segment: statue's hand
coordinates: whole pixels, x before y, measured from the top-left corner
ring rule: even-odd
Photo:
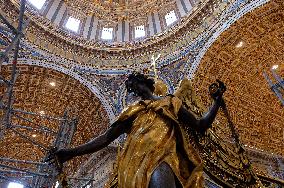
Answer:
[[[63,163],[73,158],[73,157],[70,153],[68,149],[60,149],[56,151],[55,154],[57,157],[60,163]]]
[[[44,161],[47,162],[50,164],[55,164],[55,165],[58,169],[58,171],[61,171],[63,166],[63,163],[73,158],[73,157],[68,149],[60,149],[55,148],[51,149],[46,160]]]
[[[217,81],[216,79],[217,83],[214,83],[209,86],[209,92],[212,98],[216,101],[221,105],[222,105],[224,101],[223,101],[222,97],[225,91],[226,91],[226,87],[224,83],[222,81],[218,80]]]

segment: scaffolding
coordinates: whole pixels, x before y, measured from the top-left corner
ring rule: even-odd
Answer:
[[[284,106],[284,79],[283,79],[276,73],[275,69],[272,68],[271,71],[273,76],[276,81],[276,83],[272,83],[274,82],[271,80],[266,72],[263,72],[263,75],[270,87],[270,88],[274,93],[280,101],[283,106]]]
[[[37,147],[45,153],[45,157],[41,161],[21,160],[10,158],[0,157],[0,183],[9,182],[16,182],[20,183],[26,187],[51,187],[55,185],[56,177],[59,172],[56,165],[49,165],[44,162],[48,155],[51,148],[65,148],[70,146],[73,137],[77,128],[78,119],[69,116],[67,109],[62,117],[53,117],[38,113],[17,109],[13,107],[14,98],[13,91],[16,80],[19,73],[17,70],[17,62],[20,46],[21,38],[24,36],[23,31],[27,27],[29,20],[24,21],[24,14],[26,7],[26,0],[21,0],[20,3],[19,18],[18,27],[16,28],[12,25],[6,17],[0,13],[0,19],[3,23],[0,27],[0,29],[12,33],[14,37],[11,42],[0,55],[0,72],[3,62],[8,62],[12,59],[12,70],[10,81],[6,79],[0,74],[0,86],[7,88],[2,97],[0,95],[0,115],[2,115],[0,122],[0,138],[1,142],[5,138],[7,131],[10,131],[21,138]],[[30,131],[37,131],[49,136],[52,140],[49,145],[38,142],[32,137],[27,134]],[[46,125],[36,123],[38,119],[45,120]],[[57,131],[52,129],[48,124],[57,125],[58,127]],[[22,163],[30,168],[21,168]],[[92,179],[87,179],[84,181],[92,181]],[[9,55],[13,52],[12,58]],[[67,177],[70,179],[75,179],[71,177]]]
[[[36,146],[46,154],[40,161],[24,160],[20,160],[12,158],[0,157],[0,182],[19,182],[28,188],[47,187],[53,187],[56,182],[56,177],[59,172],[57,165],[49,165],[44,162],[47,158],[51,148],[64,148],[69,147],[77,128],[78,118],[70,117],[67,109],[62,117],[53,117],[37,113],[14,108],[13,105],[14,98],[13,93],[14,86],[18,75],[17,66],[17,62],[20,46],[20,39],[24,36],[23,31],[28,25],[28,20],[24,21],[24,14],[26,6],[26,0],[21,0],[20,5],[18,28],[16,28],[4,17],[6,16],[0,14],[0,19],[5,25],[0,25],[0,29],[13,33],[15,35],[11,42],[0,56],[0,70],[4,61],[9,62],[10,58],[9,54],[13,51],[12,62],[12,71],[10,80],[6,80],[3,76],[0,75],[0,86],[4,85],[6,87],[6,91],[4,95],[0,97],[0,111],[3,115],[0,121],[0,140],[3,140],[7,131],[11,131],[15,134]],[[276,93],[284,106],[284,100],[282,94],[280,97],[280,89],[284,90],[284,81],[274,73],[273,74],[278,83],[274,84],[272,82],[265,72],[264,75],[270,85],[271,89]],[[26,134],[29,131],[33,131],[35,130],[41,132],[53,138],[49,145],[44,144],[37,141],[33,138]],[[86,182],[83,187],[87,187],[92,181],[96,181],[96,179],[75,177],[67,177],[67,178]],[[36,122],[37,119],[44,119],[47,124],[43,125]],[[58,129],[56,130],[52,129],[48,124],[57,125]],[[21,164],[25,164],[30,168],[21,168]],[[34,125],[32,126],[27,126],[27,125],[14,122],[20,122]]]

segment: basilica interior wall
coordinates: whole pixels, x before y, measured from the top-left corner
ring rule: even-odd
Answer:
[[[128,95],[124,83],[128,74],[134,70],[154,76],[154,71],[150,61],[152,55],[161,53],[161,58],[156,62],[159,79],[166,83],[169,93],[173,94],[178,87],[180,81],[186,78],[191,79],[196,92],[201,98],[206,107],[212,103],[208,94],[208,86],[220,78],[227,86],[227,91],[224,97],[234,124],[255,170],[259,174],[283,180],[284,171],[283,146],[284,131],[283,126],[284,118],[283,107],[268,85],[262,74],[266,70],[271,78],[270,68],[276,64],[283,65],[283,34],[284,30],[283,10],[284,6],[282,0],[256,1],[231,1],[227,3],[223,1],[219,4],[222,8],[211,10],[205,13],[207,17],[197,25],[189,21],[183,26],[187,32],[183,32],[179,30],[167,39],[161,40],[142,49],[140,45],[145,45],[142,41],[131,42],[133,35],[133,23],[120,21],[115,26],[115,42],[126,42],[125,46],[115,43],[110,44],[100,43],[92,51],[86,47],[89,43],[80,39],[80,44],[73,41],[72,37],[63,32],[63,37],[58,37],[48,30],[40,31],[33,20],[26,34],[26,39],[22,41],[22,47],[18,64],[20,73],[19,80],[15,88],[16,106],[30,110],[40,112],[39,105],[45,105],[40,101],[45,101],[53,115],[61,115],[68,106],[76,110],[72,113],[79,118],[78,131],[75,136],[73,146],[81,144],[102,133],[107,129],[121,111],[138,98]],[[110,147],[95,154],[73,160],[67,169],[76,177],[87,177],[95,180],[90,182],[82,181],[76,181],[70,182],[75,186],[80,187],[90,185],[94,187],[103,187],[112,172],[116,158],[118,145],[123,143],[123,137]],[[84,21],[79,32],[82,38],[94,40],[99,39],[100,31],[104,25],[94,16],[81,17],[73,13]],[[54,24],[62,27],[67,20],[66,5],[55,4],[54,1],[47,10],[40,13],[49,20],[44,20],[47,26]],[[153,12],[145,17],[147,36],[155,38],[161,32],[167,31],[164,21],[158,12]],[[231,143],[232,137],[224,114],[220,113],[212,129],[226,142]],[[173,6],[178,13],[179,18],[185,17],[188,12],[194,10],[194,5],[199,5],[200,1],[182,0],[177,0]],[[6,149],[3,145],[2,155],[22,157],[17,150],[24,145],[20,142]],[[1,30],[0,49],[4,48],[12,39],[12,35],[5,31]],[[4,62],[1,70],[5,77],[9,77],[11,67],[8,62]],[[59,83],[57,89],[44,89],[50,80],[55,80]],[[0,10],[6,10],[14,4],[8,3],[6,8],[2,0]],[[32,155],[38,160],[44,155],[41,151]],[[211,179],[207,177],[207,186],[217,186]],[[122,50],[118,52],[108,52],[110,46]],[[280,66],[276,73],[283,77],[283,66]],[[28,150],[24,156],[29,156],[33,150]],[[188,1],[187,7],[183,6],[184,1]],[[70,39],[71,43],[65,43],[65,39]],[[30,16],[36,16],[33,11]],[[7,13],[13,18],[13,13]],[[105,49],[100,52],[97,48]],[[0,93],[5,92],[1,87]],[[128,48],[133,51],[124,50]]]

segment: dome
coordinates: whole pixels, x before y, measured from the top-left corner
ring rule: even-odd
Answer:
[[[201,2],[189,0],[169,0],[165,1],[159,0],[148,1],[136,0],[98,0],[92,1],[70,0],[57,1],[45,0],[28,0],[30,7],[30,11],[38,12],[40,16],[44,20],[35,20],[39,24],[45,24],[49,23],[54,27],[77,38],[81,39],[85,42],[89,41],[89,47],[95,48],[95,43],[105,43],[111,47],[133,43],[140,41],[144,41],[165,31],[174,26],[179,24],[182,19],[194,12],[195,8],[201,5]]]
[[[207,17],[218,4],[227,4],[214,0],[166,0],[168,1],[156,0],[152,1],[132,0],[89,1],[69,0],[28,0],[28,10],[26,14],[31,21],[27,30],[27,36],[28,40],[37,45],[38,41],[44,41],[47,43],[44,48],[54,52],[53,46],[57,47],[73,54],[79,54],[86,58],[90,58],[87,61],[111,59],[116,61],[133,60],[139,56],[139,63],[149,61],[149,55],[164,50],[164,54],[168,54],[167,50],[172,49],[171,45],[179,38],[184,38],[192,30],[204,24],[203,19]],[[11,0],[12,4],[8,1],[7,5],[11,10],[19,7],[19,0]]]

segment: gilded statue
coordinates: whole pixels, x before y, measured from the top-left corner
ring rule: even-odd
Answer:
[[[225,91],[225,87],[223,83],[219,82],[219,88],[211,95],[214,101],[212,105],[206,113],[202,113],[205,108],[199,104],[191,87],[189,80],[183,80],[179,89],[174,95],[158,96],[154,95],[154,80],[143,74],[137,73],[130,74],[125,83],[128,92],[132,92],[142,99],[138,102],[131,105],[121,113],[114,123],[109,128],[105,133],[84,144],[77,147],[71,148],[60,149],[53,153],[51,158],[57,158],[61,164],[77,156],[93,153],[107,146],[122,134],[126,133],[127,137],[122,149],[119,153],[117,158],[116,167],[106,186],[108,188],[118,187],[119,188],[175,188],[179,187],[186,188],[203,187],[204,180],[203,175],[203,164],[198,152],[194,146],[189,141],[187,134],[188,129],[192,130],[201,135],[211,126],[219,109],[223,102],[222,96]]]

